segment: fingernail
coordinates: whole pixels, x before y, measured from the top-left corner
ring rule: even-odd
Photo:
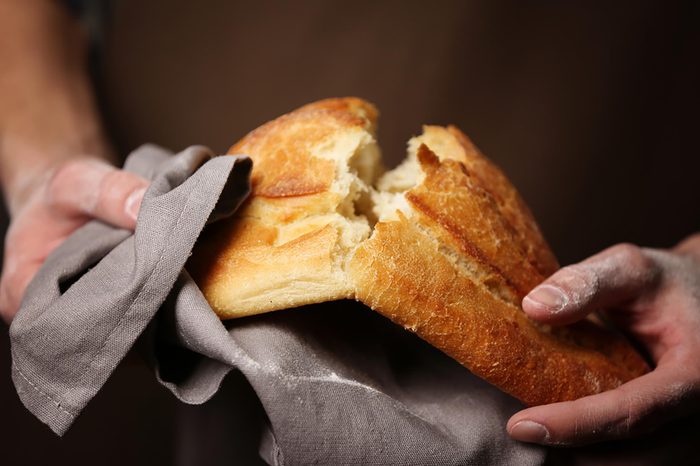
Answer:
[[[558,287],[546,284],[545,285],[541,285],[528,294],[524,299],[530,301],[538,306],[547,308],[549,311],[554,312],[561,310],[568,302],[568,296]]]
[[[125,207],[126,214],[135,221],[136,221],[140,206],[142,200],[146,190],[146,188],[142,188],[134,191],[130,194],[126,200]]]
[[[546,443],[549,439],[549,432],[543,425],[533,421],[527,420],[517,422],[510,430],[509,433],[514,439],[525,442],[534,443]]]

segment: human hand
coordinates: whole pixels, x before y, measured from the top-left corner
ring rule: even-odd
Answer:
[[[149,182],[134,174],[117,169],[98,159],[80,158],[67,161],[39,175],[31,177],[22,185],[22,189],[8,200],[11,212],[11,222],[5,238],[4,260],[0,282],[0,315],[9,324],[18,310],[25,289],[49,254],[73,232],[91,219],[98,219],[122,228],[133,229],[143,195]]]
[[[654,430],[666,422],[692,414],[700,405],[700,235],[695,235],[671,250],[645,249],[630,245],[616,245],[578,264],[562,268],[523,299],[523,310],[534,320],[555,325],[568,324],[583,318],[592,311],[604,309],[613,322],[644,346],[656,366],[651,372],[609,391],[575,400],[528,408],[513,415],[506,426],[513,439],[547,445],[577,446],[601,441],[634,437]]]

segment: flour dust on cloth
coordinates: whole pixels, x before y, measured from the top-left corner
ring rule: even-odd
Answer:
[[[448,357],[356,302],[340,301],[223,322],[216,317],[184,266],[204,225],[233,213],[247,196],[251,161],[244,157],[216,157],[204,147],[193,147],[175,155],[154,146],[143,146],[129,157],[124,168],[153,180],[145,196],[134,233],[93,221],[74,233],[48,259],[28,288],[20,310],[11,327],[12,375],[19,397],[30,411],[59,435],[64,434],[144,331],[158,380],[185,404],[201,404],[213,397],[229,370],[240,371],[256,393],[265,412],[266,431],[253,447],[269,464],[542,464],[546,452],[541,448],[512,441],[505,433],[506,420],[521,407],[518,402],[476,377]],[[236,416],[236,400],[231,400],[228,416]]]

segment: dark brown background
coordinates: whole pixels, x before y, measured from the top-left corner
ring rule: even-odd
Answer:
[[[199,142],[221,151],[262,122],[315,99],[353,94],[374,101],[382,112],[380,135],[386,158],[393,165],[403,157],[405,142],[424,123],[457,124],[510,176],[532,208],[562,264],[578,260],[616,242],[625,241],[663,248],[700,229],[698,128],[700,33],[700,12],[696,2],[575,2],[406,1],[300,2],[150,1],[123,0],[115,5],[102,55],[100,87],[108,126],[122,154],[149,140],[175,150]],[[7,464],[91,464],[99,457],[104,464],[170,464],[174,457],[176,403],[141,366],[122,368],[63,440],[58,440],[21,408],[10,382],[8,340],[3,330],[0,393],[4,432],[0,438]]]

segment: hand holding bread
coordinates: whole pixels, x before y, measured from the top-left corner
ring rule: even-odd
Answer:
[[[515,439],[552,445],[579,445],[600,441],[632,437],[651,432],[667,422],[697,414],[700,397],[700,267],[700,235],[695,235],[671,250],[656,250],[627,245],[614,246],[578,264],[562,268],[525,298],[523,304],[524,311],[535,321],[560,325],[577,321],[597,309],[607,309],[609,317],[633,336],[646,348],[655,364],[654,370],[613,390],[575,400],[526,409],[514,415],[508,423],[508,431]],[[688,439],[680,437],[680,450],[690,454]],[[628,458],[629,464],[647,464],[644,458],[633,461]],[[653,444],[654,437],[647,440]]]
[[[254,160],[252,196],[233,218],[213,224],[200,239],[187,266],[213,308],[224,319],[340,299],[356,299],[423,338],[475,373],[530,406],[568,400],[612,389],[648,371],[646,363],[624,339],[590,320],[564,329],[534,323],[520,309],[521,298],[559,267],[524,202],[502,172],[482,155],[459,129],[425,126],[423,134],[410,140],[408,158],[395,169],[384,174],[375,137],[377,112],[372,105],[359,99],[347,98],[315,102],[268,123],[244,137],[229,152],[247,154]]]

